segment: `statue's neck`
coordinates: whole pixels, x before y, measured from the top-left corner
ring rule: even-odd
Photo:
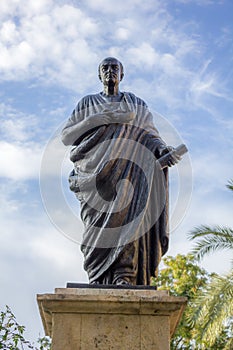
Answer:
[[[114,84],[109,83],[108,85],[104,85],[104,88],[103,93],[107,96],[115,96],[119,95],[119,86]]]

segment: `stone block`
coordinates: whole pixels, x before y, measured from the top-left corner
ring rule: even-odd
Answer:
[[[166,291],[146,290],[109,289],[73,288],[57,288],[54,294],[43,294],[37,296],[39,308],[46,335],[52,336],[52,350],[90,350],[94,349],[109,350],[169,350],[170,339],[181,317],[186,304],[186,298],[169,296]]]

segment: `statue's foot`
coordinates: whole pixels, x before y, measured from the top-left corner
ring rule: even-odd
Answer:
[[[91,285],[99,285],[101,283],[97,280],[90,282]]]
[[[127,280],[122,278],[118,278],[115,282],[116,285],[131,285],[131,283]]]

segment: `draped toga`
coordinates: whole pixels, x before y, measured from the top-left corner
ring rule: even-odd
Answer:
[[[80,202],[81,212],[81,218],[84,224],[84,230],[81,248],[84,255],[84,267],[88,274],[90,283],[97,281],[108,284],[114,283],[118,277],[130,277],[132,284],[143,285],[150,285],[150,277],[156,275],[159,262],[168,249],[168,196],[167,169],[161,170],[156,162],[161,147],[165,145],[153,123],[153,117],[144,101],[131,93],[122,92],[120,102],[111,102],[101,93],[90,95],[82,98],[73,112],[64,129],[68,128],[98,113],[104,113],[108,110],[117,111],[132,111],[136,114],[133,122],[123,124],[113,123],[92,128],[76,140],[71,151],[70,158],[74,164],[74,168],[69,177],[70,187],[75,193]]]

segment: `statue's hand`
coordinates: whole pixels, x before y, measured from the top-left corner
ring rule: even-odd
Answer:
[[[112,115],[111,117],[110,113],[97,113],[99,114],[90,115],[87,119],[87,124],[88,122],[89,126],[94,127],[102,125],[106,125],[112,123]]]
[[[133,119],[134,121],[135,115],[135,113],[131,111],[132,112],[117,111],[113,113],[113,121],[116,123],[130,123]]]
[[[170,146],[164,146],[159,149],[159,157],[161,157],[165,155],[166,154],[170,153],[169,158],[167,164],[170,167],[176,164],[177,163],[181,160],[181,156],[177,153],[174,147]]]
[[[92,127],[114,123],[130,123],[135,117],[135,113],[133,112],[117,111],[105,110],[100,113],[88,116],[87,122],[90,127]]]

